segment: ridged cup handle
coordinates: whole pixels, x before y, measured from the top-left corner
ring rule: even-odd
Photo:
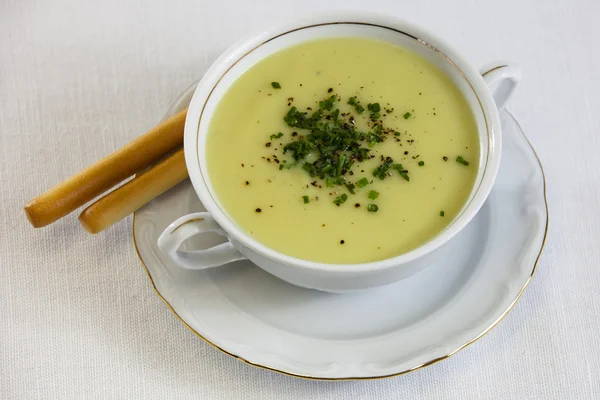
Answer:
[[[518,65],[504,62],[496,62],[481,69],[481,74],[484,80],[490,89],[498,110],[503,109],[514,92],[521,78],[521,70]]]
[[[179,266],[187,269],[200,270],[220,266],[234,261],[241,260],[246,258],[234,247],[225,231],[220,227],[209,213],[203,212],[186,215],[178,219],[169,225],[163,232],[158,239],[158,246],[162,252],[170,257]],[[228,241],[210,248],[202,250],[185,251],[180,249],[181,244],[187,239],[195,235],[208,232],[213,232],[225,237],[229,240]]]

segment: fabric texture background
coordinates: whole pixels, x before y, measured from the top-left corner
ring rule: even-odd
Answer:
[[[123,221],[102,234],[90,236],[79,225],[75,213],[44,229],[34,230],[27,222],[21,207],[31,198],[146,131],[159,120],[172,100],[207,69],[223,50],[244,35],[283,18],[335,7],[332,2],[313,0],[294,2],[267,0],[245,1],[0,0],[0,399],[262,399],[600,399],[600,391],[600,149],[600,55],[598,51],[600,4],[597,0],[414,1],[346,0],[342,7],[383,12],[417,23],[443,36],[477,66],[500,58],[521,64],[524,78],[508,109],[515,114],[542,159],[548,183],[551,228],[536,275],[514,310],[489,335],[446,361],[398,378],[353,382],[315,382],[283,376],[243,364],[204,343],[179,323],[154,293],[133,249],[130,220]]]

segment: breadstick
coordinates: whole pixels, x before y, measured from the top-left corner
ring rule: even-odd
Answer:
[[[24,207],[26,215],[31,224],[36,228],[45,226],[63,217],[129,177],[156,162],[172,151],[182,146],[184,127],[187,110],[184,110],[163,122],[145,134],[103,159],[93,164],[87,168],[32,200]]]
[[[80,214],[79,221],[87,231],[94,234],[102,231],[130,214],[188,177],[184,156],[184,151],[181,149],[143,173],[90,205]]]

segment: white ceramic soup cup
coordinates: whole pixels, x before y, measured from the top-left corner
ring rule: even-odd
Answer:
[[[294,285],[332,292],[342,292],[375,287],[391,283],[412,275],[430,263],[442,247],[467,225],[479,210],[490,192],[498,170],[501,150],[501,129],[498,113],[512,93],[520,77],[520,68],[501,62],[489,68],[484,77],[450,46],[431,33],[408,23],[380,15],[337,13],[327,15],[313,16],[278,26],[242,40],[229,49],[214,63],[201,80],[189,106],[184,135],[185,158],[190,178],[196,192],[207,211],[188,215],[178,219],[168,226],[158,239],[159,248],[181,267],[191,269],[202,269],[220,266],[237,260],[248,259],[264,270]],[[479,170],[472,193],[458,216],[438,235],[414,250],[389,259],[361,264],[326,264],[295,258],[272,249],[257,241],[241,229],[222,206],[212,186],[205,157],[208,128],[217,104],[235,80],[252,66],[273,53],[306,41],[331,37],[357,37],[377,39],[400,45],[424,57],[444,71],[452,80],[468,101],[477,124],[480,142]],[[190,251],[180,249],[181,244],[190,237],[205,232],[217,232],[229,241],[207,249]]]

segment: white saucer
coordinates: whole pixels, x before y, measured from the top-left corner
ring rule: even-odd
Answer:
[[[366,379],[400,375],[445,359],[478,339],[494,327],[514,305],[531,279],[546,236],[548,215],[545,193],[545,180],[541,164],[513,116],[505,111],[501,113],[504,144],[500,172],[490,197],[475,219],[445,248],[446,260],[400,282],[381,288],[349,294],[330,294],[292,286],[268,274],[248,261],[240,261],[227,266],[203,271],[184,270],[171,263],[158,249],[156,244],[158,236],[169,223],[183,215],[204,210],[188,180],[156,199],[134,214],[133,233],[136,249],[158,295],[187,327],[207,342],[226,353],[253,365],[295,376],[320,379]],[[222,241],[221,237],[205,235],[193,238],[186,244],[191,248],[208,247]],[[186,107],[194,91],[195,84],[184,92],[168,111],[168,117]]]

